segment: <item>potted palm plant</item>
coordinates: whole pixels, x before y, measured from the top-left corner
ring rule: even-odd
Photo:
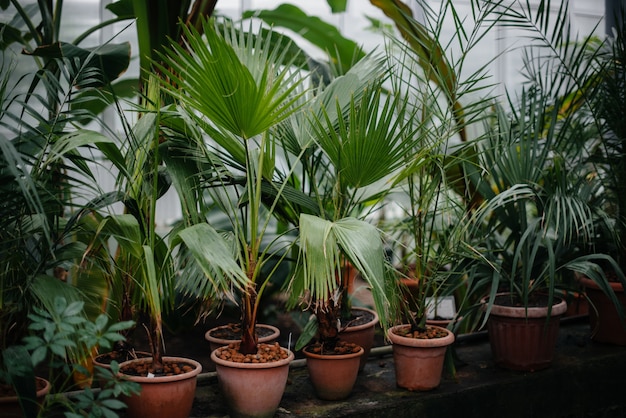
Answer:
[[[313,310],[315,317],[296,344],[296,349],[305,347],[314,335],[317,340],[315,344],[304,349],[312,379],[318,396],[324,399],[340,399],[350,395],[360,364],[359,356],[364,355],[360,349],[354,348],[356,358],[352,362],[352,370],[346,387],[324,388],[323,383],[316,380],[317,376],[328,378],[328,372],[316,372],[312,367],[318,364],[331,363],[327,366],[334,370],[340,369],[339,360],[333,353],[344,353],[341,340],[350,336],[340,332],[347,325],[341,310],[350,311],[345,279],[342,275],[342,260],[348,260],[370,287],[376,310],[385,330],[396,300],[395,289],[385,268],[385,255],[380,232],[365,219],[358,219],[367,192],[361,194],[366,188],[384,179],[396,170],[401,157],[407,150],[407,140],[410,136],[395,117],[397,98],[389,96],[381,101],[381,82],[375,79],[356,100],[353,93],[346,114],[342,116],[339,100],[320,107],[322,118],[312,117],[312,130],[323,158],[328,158],[327,175],[318,179],[320,215],[301,213],[299,223],[300,261],[301,267],[290,283],[292,294]],[[328,362],[319,362],[319,354],[331,354]],[[332,90],[341,88],[341,78],[328,87]],[[375,198],[370,194],[369,199],[379,198],[386,192],[377,192]],[[330,384],[339,385],[339,380],[330,378]],[[338,119],[332,120],[330,110]]]
[[[391,270],[387,268],[381,233],[365,218],[390,191],[383,184],[401,169],[413,140],[412,126],[402,123],[410,117],[402,97],[398,95],[385,95],[382,86],[389,75],[385,62],[375,55],[368,55],[356,64],[344,75],[337,78],[316,95],[310,106],[311,110],[300,123],[291,122],[286,128],[286,146],[293,153],[305,151],[302,163],[302,175],[296,184],[311,184],[309,191],[319,208],[314,212],[301,213],[299,217],[299,267],[289,283],[293,305],[300,304],[312,310],[314,315],[296,344],[296,349],[303,348],[317,395],[325,399],[341,399],[349,395],[363,361],[352,360],[351,373],[343,372],[350,378],[344,387],[339,387],[337,379],[324,379],[336,386],[326,390],[316,376],[328,377],[328,372],[315,372],[314,366],[329,363],[326,367],[339,371],[339,358],[331,353],[340,352],[344,358],[345,345],[353,336],[343,330],[352,322],[349,287],[343,267],[348,263],[357,271],[370,288],[381,325],[386,329],[391,318],[395,315],[398,289]],[[320,354],[330,354],[328,361],[319,361]],[[365,358],[355,346],[350,350]],[[306,140],[310,131],[313,142]]]
[[[278,210],[289,210],[282,202],[286,184],[279,170],[276,156],[277,138],[273,128],[300,108],[305,77],[292,67],[285,50],[271,43],[279,35],[263,31],[246,31],[240,26],[225,25],[218,21],[207,21],[203,23],[203,36],[193,28],[185,29],[185,46],[171,46],[164,58],[165,67],[161,68],[168,80],[162,87],[177,101],[177,111],[172,113],[167,132],[171,150],[167,161],[184,208],[185,224],[177,234],[181,241],[186,262],[186,272],[179,277],[179,288],[184,294],[204,299],[227,298],[237,303],[241,312],[241,342],[213,350],[211,357],[215,363],[221,389],[234,416],[272,416],[277,408],[286,384],[289,363],[294,357],[292,352],[275,344],[259,343],[256,328],[260,302],[280,262],[288,256],[292,240],[285,234],[271,235]],[[224,213],[229,225],[226,230],[217,230],[206,219],[208,205],[213,205]]]
[[[579,212],[559,211],[545,212],[551,221],[553,212],[576,215],[578,234],[561,225],[542,224],[545,231],[555,232],[556,241],[550,247],[567,255],[555,253],[550,262],[555,272],[560,265],[575,271],[576,275],[589,277],[589,281],[583,280],[607,296],[613,306],[609,310],[617,317],[624,317],[614,289],[624,284],[624,275],[619,261],[622,256],[621,241],[615,233],[623,224],[620,219],[620,167],[615,129],[621,119],[614,110],[619,108],[620,97],[619,70],[615,66],[621,62],[613,54],[619,54],[619,41],[614,44],[618,48],[604,47],[597,39],[589,38],[583,40],[571,39],[572,33],[568,19],[561,19],[568,14],[568,5],[563,5],[553,20],[549,18],[536,25],[536,16],[547,15],[550,6],[549,1],[535,10],[529,7],[516,12],[496,10],[498,18],[517,29],[525,30],[534,41],[530,47],[524,50],[525,64],[523,71],[528,81],[519,101],[513,107],[517,108],[524,102],[534,108],[529,123],[522,124],[519,116],[515,118],[522,132],[531,132],[530,124],[534,124],[536,129],[547,128],[544,134],[532,134],[545,150],[556,149],[550,157],[540,158],[539,165],[548,163],[551,185],[549,200],[565,203],[565,198],[571,198]],[[571,262],[576,252],[592,254],[585,258],[577,258],[581,263]],[[558,189],[552,181],[561,180],[563,186]],[[578,198],[571,197],[570,192],[563,194],[562,189],[571,190]],[[597,307],[591,309],[591,318],[595,317]],[[573,288],[567,282],[560,282],[561,286]],[[565,166],[572,177],[568,177],[564,171]],[[553,113],[556,108],[559,113],[557,118]],[[617,123],[610,126],[609,119]]]
[[[386,335],[393,345],[397,385],[410,390],[430,390],[439,386],[448,349],[455,339],[452,330],[459,326],[454,317],[447,329],[427,321],[437,310],[442,297],[456,293],[459,306],[463,305],[466,295],[465,270],[456,267],[467,238],[464,228],[468,215],[477,203],[470,183],[463,177],[473,171],[472,162],[476,160],[476,149],[471,134],[480,130],[472,128],[478,125],[491,101],[482,97],[491,88],[481,81],[486,79],[487,67],[479,67],[473,72],[463,71],[476,45],[472,40],[482,38],[493,26],[487,5],[474,15],[475,26],[468,38],[455,40],[463,53],[452,60],[442,44],[441,31],[449,23],[447,16],[458,14],[450,2],[435,12],[423,4],[425,20],[418,23],[407,5],[400,2],[383,1],[376,3],[395,23],[401,35],[392,44],[395,69],[392,79],[395,91],[406,96],[412,117],[403,123],[414,125],[415,134],[403,168],[393,180],[398,191],[389,196],[389,207],[400,214],[399,219],[385,217],[385,225],[391,245],[400,252],[400,279],[407,278],[413,289],[403,291],[403,323],[389,329]]]
[[[485,201],[472,216],[472,232],[476,245],[473,249],[475,262],[470,268],[470,290],[484,294],[482,301],[494,358],[497,364],[508,368],[522,370],[538,370],[549,366],[553,357],[560,318],[566,309],[566,304],[557,291],[566,288],[568,284],[563,278],[568,271],[582,271],[593,268],[593,261],[611,261],[610,257],[600,254],[586,255],[584,243],[593,238],[593,216],[585,190],[589,185],[579,177],[582,167],[567,166],[567,150],[564,146],[575,133],[576,126],[558,114],[559,106],[540,92],[532,90],[522,92],[518,110],[507,116],[501,109],[495,114],[493,124],[489,128],[492,133],[485,142],[479,157],[481,166],[489,168],[485,177],[478,179],[475,186]],[[515,332],[518,338],[511,340],[499,337],[504,330]]]
[[[156,209],[157,201],[169,187],[168,177],[163,168],[161,153],[160,114],[157,109],[144,106],[142,115],[134,126],[124,125],[126,136],[120,141],[114,141],[92,131],[89,136],[94,143],[99,143],[103,153],[118,173],[118,191],[105,194],[98,199],[102,203],[101,212],[120,200],[124,205],[124,212],[102,215],[94,212],[94,217],[99,220],[86,253],[92,258],[107,257],[89,266],[95,270],[99,268],[112,284],[121,288],[120,296],[114,300],[136,311],[137,317],[142,313],[146,323],[141,323],[147,332],[151,356],[126,361],[120,364],[120,371],[126,379],[139,383],[142,387],[139,394],[123,398],[128,406],[127,416],[164,415],[185,417],[189,414],[195,394],[196,378],[203,368],[196,360],[164,355],[163,314],[174,307],[174,284],[176,276],[176,261],[175,256],[177,242],[159,229],[156,220]],[[159,85],[154,80],[148,84],[146,97],[152,97],[157,104],[159,96]],[[105,240],[111,250],[95,251]]]

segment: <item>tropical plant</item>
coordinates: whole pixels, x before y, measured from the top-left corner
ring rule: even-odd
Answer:
[[[89,321],[84,315],[84,302],[78,301],[69,303],[62,297],[55,297],[50,311],[35,308],[29,316],[29,335],[25,336],[22,344],[9,346],[2,354],[4,368],[0,368],[0,379],[12,385],[15,389],[25,417],[44,416],[60,409],[68,418],[75,417],[118,416],[117,412],[125,408],[124,403],[117,399],[120,395],[130,395],[139,391],[137,384],[119,379],[117,364],[113,363],[110,370],[96,367],[94,374],[104,383],[98,392],[88,388],[74,396],[57,395],[73,387],[72,377],[75,372],[89,377],[93,373],[75,359],[85,358],[96,347],[110,348],[123,337],[118,332],[132,326],[131,322],[119,322],[109,325],[107,316],[103,313],[93,321]],[[49,374],[47,378],[54,386],[53,392],[46,396],[40,411],[35,398],[35,369],[44,363]]]
[[[33,77],[28,89],[31,93],[37,91],[37,87],[41,85],[42,97],[45,97],[46,110],[52,119],[67,103],[59,102],[64,92],[63,84],[64,80],[63,73],[68,71],[65,66],[91,69],[87,72],[83,71],[73,82],[76,87],[107,87],[107,89],[87,89],[83,91],[75,91],[77,106],[72,110],[77,113],[81,112],[83,117],[80,121],[85,124],[112,102],[113,96],[109,91],[122,91],[127,89],[128,81],[116,81],[128,67],[130,62],[130,44],[109,42],[95,47],[86,47],[80,46],[101,29],[119,22],[121,18],[114,18],[89,28],[70,41],[64,39],[61,24],[65,10],[63,1],[40,1],[27,5],[15,0],[2,2],[0,9],[7,14],[13,12],[14,16],[9,22],[0,24],[0,49],[8,54],[16,46],[20,46],[22,56],[20,60],[29,71],[38,72],[38,77]],[[23,73],[21,67],[17,73]]]
[[[594,269],[593,261],[604,261],[615,264],[610,257],[602,254],[588,255],[586,245],[594,237],[594,219],[588,198],[593,186],[588,183],[588,178],[580,176],[582,168],[571,164],[575,162],[567,158],[567,148],[581,131],[578,125],[561,116],[553,98],[544,96],[539,90],[522,91],[518,105],[509,116],[499,107],[495,113],[489,136],[482,145],[480,156],[480,167],[489,167],[486,177],[475,178],[476,188],[485,201],[474,213],[470,223],[475,245],[469,249],[475,254],[474,263],[469,269],[470,289],[479,294],[488,294],[487,315],[498,292],[509,291],[512,299],[523,306],[534,306],[540,294],[547,296],[547,306],[551,306],[558,290],[568,287],[563,278],[567,271],[585,271]]]
[[[90,181],[94,176],[89,161],[90,144],[80,140],[75,126],[87,119],[94,120],[95,114],[72,106],[80,100],[75,94],[80,87],[82,91],[96,93],[102,85],[102,74],[98,65],[93,59],[98,53],[93,51],[83,60],[74,60],[67,57],[50,58],[56,64],[23,75],[17,79],[12,78],[15,68],[23,61],[3,60],[1,65],[0,98],[0,172],[3,196],[0,258],[5,267],[0,275],[0,332],[3,346],[19,341],[25,328],[27,314],[31,306],[50,306],[55,295],[62,295],[71,301],[82,298],[76,288],[67,285],[69,273],[83,256],[87,241],[79,239],[77,234],[81,227],[81,202],[96,194]]]
[[[467,238],[463,226],[468,215],[478,201],[471,184],[466,182],[463,174],[476,158],[476,150],[471,132],[480,132],[476,127],[484,117],[492,102],[489,94],[493,86],[488,81],[489,61],[477,67],[470,73],[464,69],[481,40],[492,30],[494,22],[489,20],[494,6],[477,2],[467,21],[459,25],[449,41],[441,37],[442,29],[459,13],[452,3],[445,3],[436,11],[423,2],[419,4],[425,17],[424,22],[418,22],[412,17],[411,10],[401,2],[376,1],[375,2],[396,24],[401,35],[393,39],[394,81],[394,90],[406,96],[415,116],[405,122],[414,126],[415,137],[404,168],[394,180],[398,190],[389,196],[390,209],[400,209],[399,219],[386,219],[386,226],[391,233],[388,237],[399,252],[402,274],[410,274],[416,288],[411,294],[413,300],[408,305],[415,310],[407,315],[414,331],[424,330],[429,309],[437,307],[428,305],[427,298],[435,298],[456,292],[461,305],[465,296],[464,271],[453,268],[461,255],[458,250]],[[454,56],[446,52],[446,42],[461,51]],[[469,20],[474,24],[469,31],[463,31]]]
[[[242,316],[242,341],[239,350],[245,354],[257,352],[257,339],[255,329],[260,301],[276,268],[266,268],[287,257],[290,240],[284,240],[285,235],[270,236],[275,214],[286,186],[280,180],[276,156],[277,140],[272,128],[302,106],[299,102],[305,78],[285,60],[285,53],[271,43],[273,35],[263,31],[247,32],[237,25],[222,25],[216,20],[203,22],[204,37],[194,28],[184,27],[185,46],[172,44],[160,70],[166,75],[163,89],[178,101],[180,115],[172,114],[166,132],[171,147],[167,162],[183,206],[185,228],[177,232],[188,255],[186,272],[179,279],[180,289],[186,294],[201,298],[227,297],[236,300],[234,293],[223,291],[229,287],[236,293]],[[218,231],[206,220],[207,206],[211,203],[224,212],[229,222],[228,231]]]
[[[617,300],[600,265],[616,269],[620,282],[624,279],[610,247],[599,247],[599,242],[614,242],[613,222],[605,191],[610,183],[603,184],[612,162],[605,151],[610,149],[606,127],[597,100],[601,100],[602,74],[616,74],[604,71],[612,60],[602,53],[602,43],[592,37],[581,39],[574,36],[568,16],[568,3],[561,3],[557,13],[551,14],[551,2],[547,1],[534,8],[530,5],[504,4],[494,10],[493,18],[502,26],[524,31],[530,41],[528,46],[522,49],[524,83],[522,92],[508,99],[510,114],[499,108],[494,114],[494,124],[487,128],[490,137],[482,148],[480,166],[489,174],[481,179],[477,172],[468,174],[485,204],[474,219],[480,227],[484,250],[476,252],[483,274],[476,280],[489,288],[489,307],[501,285],[518,295],[524,305],[528,304],[532,295],[539,291],[547,293],[551,302],[557,288],[571,285],[561,280],[569,269],[591,277],[617,305]]]
[[[310,187],[309,192],[318,205],[317,212],[299,214],[300,269],[290,283],[292,295],[303,300],[292,299],[292,303],[301,302],[312,306],[316,321],[307,327],[295,348],[303,347],[316,331],[319,341],[331,348],[338,340],[340,330],[347,325],[346,319],[351,315],[347,280],[342,267],[348,262],[352,264],[371,288],[376,308],[382,323],[386,325],[394,309],[394,286],[390,285],[389,274],[385,267],[385,257],[382,238],[375,226],[365,219],[366,214],[388,191],[379,187],[395,172],[400,169],[410,148],[412,136],[411,126],[401,122],[410,117],[399,96],[384,95],[383,83],[388,74],[381,57],[369,56],[356,64],[343,76],[338,77],[317,95],[311,106],[311,111],[302,122],[290,124],[300,129],[285,137],[291,140],[290,149],[301,149],[306,152],[302,162],[302,176],[298,181],[305,187]]]
[[[625,76],[626,71],[623,60],[626,55],[626,31],[621,23],[598,50],[598,55],[592,56],[591,63],[593,81],[592,88],[587,88],[590,92],[590,110],[599,132],[597,137],[593,140],[590,155],[590,160],[595,166],[604,187],[607,192],[605,196],[606,202],[605,210],[615,221],[608,227],[615,230],[615,239],[609,234],[603,234],[596,244],[600,244],[603,238],[610,238],[605,241],[617,244],[612,248],[605,248],[617,261],[622,271],[626,271],[626,199],[624,195],[624,181],[626,181],[626,162],[623,151],[626,144],[626,131],[621,113],[626,107],[624,93],[626,89]],[[622,19],[625,12],[623,5],[620,9]],[[617,21],[624,22],[618,17]]]

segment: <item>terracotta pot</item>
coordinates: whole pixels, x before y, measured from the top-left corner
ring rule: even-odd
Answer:
[[[241,363],[223,360],[217,357],[215,349],[211,354],[211,360],[215,363],[219,386],[229,408],[229,414],[232,418],[263,417],[273,417],[279,405],[287,383],[290,362],[294,359],[294,354],[289,350],[282,348],[288,355],[287,359],[266,363]]]
[[[216,330],[225,329],[231,326],[229,325],[224,325],[213,328],[209,330],[205,333],[205,338],[210,344],[210,348],[211,352],[218,348],[229,344],[235,342],[240,342],[240,339],[227,339],[215,337],[211,334]],[[279,338],[280,334],[280,330],[276,327],[266,324],[257,324],[255,329],[264,328],[269,335],[259,336],[258,343],[266,343],[275,341]]]
[[[565,291],[563,297],[566,301],[567,305],[567,309],[564,317],[576,318],[581,317],[588,316],[590,311],[589,307],[589,303],[586,296],[586,292],[577,292],[575,291],[569,292]]]
[[[619,345],[626,345],[626,324],[622,323],[619,316],[618,311],[614,304],[592,279],[581,277],[579,279],[581,283],[585,288],[586,293],[591,303],[589,310],[589,317],[591,329],[591,337],[594,341]],[[622,286],[620,283],[608,282],[615,293],[622,307],[626,310],[626,295]]]
[[[393,355],[397,386],[413,391],[425,391],[433,389],[439,386],[447,347],[453,343],[455,339],[454,334],[446,328],[435,326],[430,326],[445,331],[446,336],[441,338],[423,339],[412,338],[399,335],[398,331],[411,327],[406,324],[393,327],[388,331],[388,337],[392,344]]]
[[[548,368],[553,360],[559,328],[560,319],[567,310],[567,305],[564,300],[556,298],[549,318],[547,318],[549,307],[531,307],[505,306],[493,304],[488,321],[488,333],[494,361],[499,366],[509,369],[523,371],[534,371]],[[502,296],[507,294],[498,294],[495,296]],[[481,301],[486,304],[486,298]]]
[[[164,362],[171,361],[185,363],[193,367],[192,371],[176,375],[151,377],[123,375],[124,379],[139,383],[142,391],[137,395],[133,395],[129,397],[123,397],[123,401],[127,404],[126,417],[131,418],[187,418],[190,414],[195,394],[197,375],[202,371],[202,366],[197,361],[185,358],[175,357],[163,357]],[[152,361],[151,357],[127,361],[120,364],[120,368],[130,364],[146,364]]]
[[[302,351],[306,358],[307,369],[317,397],[324,400],[339,400],[347,398],[351,393],[357,378],[360,362],[364,352],[362,346],[359,351],[355,353],[336,355],[325,355],[308,352],[306,348]]]
[[[0,415],[4,418],[22,418],[24,415],[17,396],[9,396],[7,397],[0,397]],[[37,410],[39,410],[44,401],[45,396],[50,392],[51,386],[50,382],[45,379],[39,377],[35,377],[38,382],[37,387],[42,387],[36,391],[36,397],[38,404]]]
[[[374,344],[375,336],[375,327],[379,320],[377,313],[373,310],[366,308],[355,307],[351,309],[355,316],[360,315],[360,312],[369,312],[374,318],[369,322],[361,325],[349,326],[341,332],[340,337],[344,341],[356,344],[363,348],[364,352],[360,359],[359,370],[363,370],[367,362],[371,349]]]

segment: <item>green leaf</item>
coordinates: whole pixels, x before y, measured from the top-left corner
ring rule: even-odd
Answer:
[[[4,23],[0,23],[0,50],[4,50],[13,43],[17,42],[22,44],[23,42],[22,34],[20,30],[12,26],[8,25]]]
[[[98,316],[94,322],[94,324],[97,330],[104,330],[108,322],[108,318],[106,314],[102,314]]]
[[[346,11],[347,9],[347,0],[327,0],[327,2],[331,8],[332,13],[341,13]]]
[[[340,69],[346,71],[356,62],[365,56],[365,53],[357,43],[344,37],[336,27],[323,21],[317,17],[308,15],[297,7],[291,4],[282,4],[273,10],[245,11],[241,17],[246,18],[257,17],[263,20],[268,24],[275,27],[283,27],[292,30],[314,45],[320,48],[330,56]]]
[[[76,302],[71,302],[63,312],[63,316],[68,317],[77,315],[81,313],[82,313],[84,306],[84,302],[82,301],[74,301]]]
[[[117,322],[111,325],[108,329],[109,332],[118,332],[123,330],[130,329],[135,323],[134,321],[128,320],[130,321],[125,321]]]
[[[100,401],[101,405],[111,409],[122,409],[126,407],[125,403],[116,399],[105,399]]]
[[[244,289],[249,281],[237,259],[232,243],[228,241],[213,228],[204,222],[187,228],[177,234],[183,241],[204,273],[205,279],[199,283],[192,281],[192,277],[181,277],[180,286],[185,290],[197,292],[203,295],[212,295],[218,292],[230,293],[232,285],[239,289]]]
[[[120,246],[126,251],[138,259],[140,259],[143,255],[142,245],[143,239],[140,226],[137,220],[133,215],[127,214],[116,215],[105,218],[99,227],[99,232],[104,232],[115,238]]]
[[[303,213],[300,217],[300,235],[301,255],[304,271],[301,289],[309,293],[313,300],[325,302],[330,298],[338,286],[336,278],[339,271],[340,251],[342,251],[361,274],[363,278],[371,287],[376,309],[380,313],[381,323],[386,326],[386,314],[390,305],[389,298],[390,294],[385,282],[384,261],[384,252],[382,244],[382,237],[376,228],[368,222],[352,218],[346,218],[333,222]]]
[[[76,80],[76,86],[80,88],[89,86],[94,87],[100,87],[109,84],[126,71],[130,62],[130,43],[116,44],[107,44],[94,48],[81,48],[69,43],[59,42],[51,45],[43,46],[36,48],[30,55],[48,58],[67,58],[73,63],[77,61],[83,70],[82,72],[90,75],[83,80],[80,79]],[[83,71],[90,68],[95,68],[99,70],[98,78],[93,78],[92,73],[88,71]]]
[[[31,359],[33,366],[37,366],[38,365],[45,360],[47,353],[47,347],[45,346],[38,346],[31,354]],[[64,355],[64,351],[63,354],[61,355]]]
[[[110,12],[119,17],[135,17],[134,13],[133,2],[132,0],[119,0],[106,5],[106,7]]]
[[[318,322],[314,315],[310,317],[310,318],[303,328],[301,334],[296,343],[295,348],[294,346],[295,351],[299,351],[303,349],[316,335],[318,331]]]
[[[198,112],[223,129],[246,140],[266,132],[298,109],[298,99],[303,93],[297,91],[304,79],[291,69],[281,52],[273,49],[268,37],[256,36],[251,33],[246,34],[240,29],[224,27],[224,33],[219,33],[213,25],[207,22],[204,26],[204,38],[195,29],[184,27],[188,45],[187,49],[174,43],[164,60],[171,69],[164,67],[160,68],[173,82],[164,86],[170,93],[178,98],[191,115]]]
[[[122,79],[111,84],[110,89],[90,89],[82,90],[76,94],[70,103],[70,109],[75,110],[86,110],[91,115],[100,115],[106,108],[114,103],[117,99],[124,98],[133,98],[138,94],[139,88],[139,79]],[[80,122],[84,124],[90,121],[88,117]]]

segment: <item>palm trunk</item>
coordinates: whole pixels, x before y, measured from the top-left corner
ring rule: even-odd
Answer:
[[[150,326],[150,330],[149,334],[152,358],[152,365],[155,373],[163,372],[163,357],[162,348],[163,342],[162,327],[160,323],[151,322]]]
[[[249,285],[243,297],[242,304],[242,338],[239,350],[242,354],[253,354],[257,353],[257,349],[258,339],[255,331],[256,323],[256,313],[254,309],[256,298],[256,290],[253,285]]]
[[[333,350],[339,340],[339,333],[340,331],[338,325],[340,317],[339,307],[335,305],[331,299],[326,305],[322,304],[317,305],[315,312],[318,324],[318,336],[319,342],[325,350]]]

